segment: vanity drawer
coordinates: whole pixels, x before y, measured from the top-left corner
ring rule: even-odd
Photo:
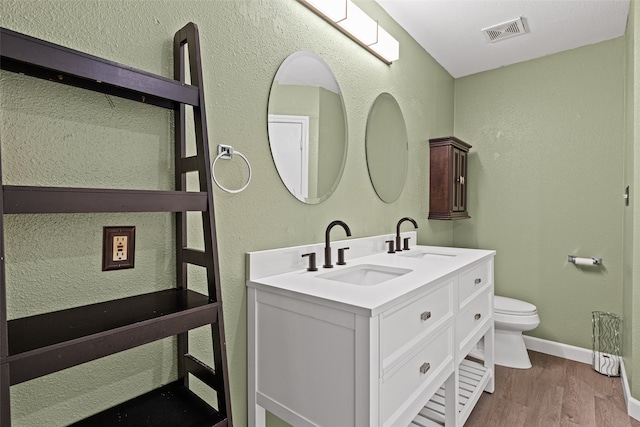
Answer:
[[[492,265],[491,261],[486,261],[480,265],[466,272],[460,274],[459,279],[459,289],[458,298],[460,307],[466,304],[473,295],[490,285]]]
[[[436,378],[448,362],[453,373],[453,328],[449,326],[438,334],[424,341],[412,355],[408,356],[407,360],[382,379],[380,393],[380,418],[383,426],[393,425],[393,421],[397,416],[396,412],[403,412],[405,406],[417,398],[425,389],[431,385],[431,380]]]
[[[467,346],[469,339],[479,330],[491,320],[492,316],[492,294],[489,290],[470,303],[465,309],[461,311],[457,318],[457,326],[458,342],[461,349]]]
[[[381,359],[383,364],[383,373],[404,353],[453,316],[453,280],[449,280],[431,288],[426,293],[397,307],[392,308],[381,315],[380,334]]]

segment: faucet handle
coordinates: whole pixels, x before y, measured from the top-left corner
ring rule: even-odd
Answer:
[[[394,240],[388,240],[384,242],[388,244],[388,249],[387,253],[395,253],[394,246]]]
[[[403,250],[410,250],[409,245],[409,243],[410,237],[405,237],[403,240]]]
[[[337,265],[346,265],[345,259],[344,256],[344,251],[351,249],[348,247],[338,248],[338,260],[336,264]]]
[[[314,252],[310,252],[312,253],[307,253],[302,255],[302,257],[309,257],[309,265],[307,269],[307,271],[316,271],[318,270],[316,266],[316,253]]]

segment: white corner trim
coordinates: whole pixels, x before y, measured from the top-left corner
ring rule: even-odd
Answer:
[[[625,368],[623,359],[621,365],[621,370],[622,384],[624,396],[627,404],[628,415],[633,418],[640,421],[640,401],[632,397],[630,391],[628,379]]]
[[[523,335],[526,347],[530,350],[583,363],[589,364],[593,364],[592,354],[592,350],[529,336]],[[628,415],[633,418],[640,421],[640,400],[636,399],[632,397],[630,391],[623,360],[621,360],[621,378],[624,397],[626,402]]]
[[[592,350],[561,343],[542,339],[534,337],[523,335],[525,343],[527,349],[550,355],[588,364],[592,364]]]

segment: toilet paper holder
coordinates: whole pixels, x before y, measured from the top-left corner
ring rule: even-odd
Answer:
[[[594,257],[590,258],[582,258],[578,257],[575,255],[568,255],[568,262],[580,265],[602,265],[602,258],[598,258]]]

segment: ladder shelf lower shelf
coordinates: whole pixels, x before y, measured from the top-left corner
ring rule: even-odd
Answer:
[[[220,304],[210,302],[208,297],[190,290],[169,289],[161,291],[17,319],[8,322],[9,355],[6,359],[10,367],[12,385],[26,381],[157,340],[181,333],[191,329],[217,322]]]
[[[178,380],[97,414],[71,425],[70,427],[110,427],[114,426],[125,427],[172,427],[180,425],[195,427],[224,427],[228,425],[226,417],[213,408],[182,384],[182,381]]]

